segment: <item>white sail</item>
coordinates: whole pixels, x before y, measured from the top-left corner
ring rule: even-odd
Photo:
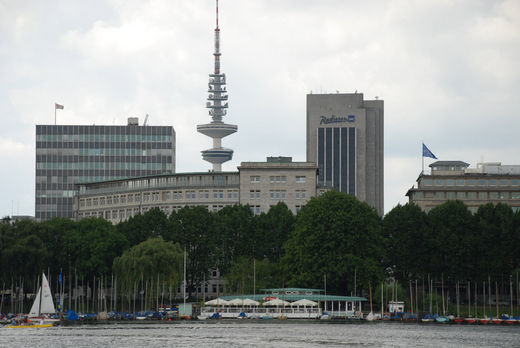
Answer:
[[[40,287],[30,311],[29,315],[30,317],[39,316],[43,313],[56,313],[55,309],[50,288],[45,274],[42,274],[42,287]]]

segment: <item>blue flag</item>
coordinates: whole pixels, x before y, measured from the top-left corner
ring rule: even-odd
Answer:
[[[424,144],[423,142],[422,147],[422,152],[423,152],[422,156],[425,157],[429,157],[434,159],[438,159],[437,158]]]
[[[62,283],[62,273],[60,269],[59,282],[60,286]]]

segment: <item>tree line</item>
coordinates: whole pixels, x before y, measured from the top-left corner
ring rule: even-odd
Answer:
[[[159,209],[155,208],[115,225],[101,218],[85,218],[79,221],[57,218],[41,223],[25,220],[11,224],[7,218],[0,225],[0,281],[5,285],[22,278],[24,286],[29,292],[35,288],[38,274],[49,269],[54,273],[75,274],[85,280],[115,273],[126,287],[120,291],[130,291],[136,278],[151,282],[161,280],[178,286],[183,276],[183,259],[186,252],[187,292],[192,294],[202,281],[209,279],[211,270],[218,269],[227,281],[227,292],[251,292],[268,287],[297,287],[324,288],[326,282],[327,292],[346,295],[367,294],[369,284],[379,284],[390,276],[403,284],[419,279],[443,279],[447,283],[466,280],[477,281],[492,279],[502,281],[518,271],[520,264],[520,213],[503,204],[481,206],[473,215],[461,201],[448,201],[426,213],[414,204],[398,205],[382,217],[371,207],[350,195],[332,191],[312,199],[294,216],[283,202],[259,215],[254,215],[249,206],[228,206],[213,214],[204,207],[185,207],[167,216]]]

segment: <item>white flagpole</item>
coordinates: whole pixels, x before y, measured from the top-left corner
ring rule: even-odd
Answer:
[[[424,172],[424,155],[423,151],[424,147],[424,142],[422,142],[421,152],[422,162],[422,171],[421,173],[423,176]]]

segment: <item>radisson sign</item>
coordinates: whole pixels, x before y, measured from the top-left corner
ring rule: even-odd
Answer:
[[[355,115],[342,116],[338,117],[338,116],[333,115],[330,117],[320,116],[321,118],[320,125],[325,124],[339,123],[348,122],[355,122]]]

